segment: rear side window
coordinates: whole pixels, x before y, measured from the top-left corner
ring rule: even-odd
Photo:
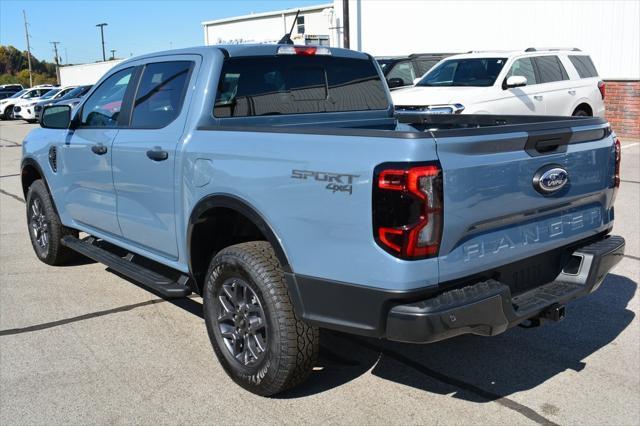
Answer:
[[[298,56],[278,56],[274,57],[248,57],[227,59],[223,66],[214,108],[214,117],[240,117],[311,113],[383,110],[388,108],[386,90],[373,63],[367,60],[321,56],[302,57]]]
[[[189,78],[192,65],[192,61],[176,61],[172,62],[151,63],[146,65],[142,74],[135,99],[131,124],[135,128],[161,128],[172,122],[178,115],[181,109]]]
[[[546,83],[565,80],[568,80],[568,75],[564,67],[557,56],[544,56],[534,57],[533,59],[538,69],[540,79],[539,83]]]
[[[584,78],[597,77],[598,73],[590,57],[582,55],[568,55],[569,58],[578,73],[580,78]]]

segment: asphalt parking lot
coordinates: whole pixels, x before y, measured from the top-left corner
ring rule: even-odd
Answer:
[[[127,423],[150,424],[324,423],[345,424],[593,424],[640,425],[640,340],[638,283],[640,279],[640,143],[623,140],[622,185],[617,199],[615,232],[627,239],[626,256],[596,293],[569,305],[565,321],[535,329],[516,328],[494,338],[466,336],[431,345],[407,345],[359,338],[332,332],[323,332],[321,358],[310,380],[302,386],[276,398],[260,398],[241,389],[228,378],[214,356],[203,322],[200,297],[168,302],[93,262],[52,268],[37,261],[28,238],[19,173],[20,143],[33,125],[1,121],[0,134],[0,424],[100,424]]]

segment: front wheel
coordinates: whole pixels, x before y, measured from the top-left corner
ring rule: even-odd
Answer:
[[[14,118],[13,105],[10,105],[6,107],[4,112],[3,114],[3,118],[6,120],[13,120]]]
[[[284,276],[277,258],[270,244],[262,240],[234,245],[224,249],[212,259],[207,275],[203,296],[205,321],[210,339],[216,355],[226,372],[236,383],[253,393],[264,396],[274,395],[295,386],[307,378],[316,362],[319,349],[319,331],[298,318],[295,313],[287,289]]]
[[[62,225],[54,207],[46,186],[43,181],[40,179],[33,182],[29,188],[26,199],[27,211],[27,221],[30,238],[34,250],[38,258],[43,262],[50,265],[60,265],[76,257],[76,253],[61,244],[61,238],[66,235],[71,235],[78,236],[77,231],[67,228]]]

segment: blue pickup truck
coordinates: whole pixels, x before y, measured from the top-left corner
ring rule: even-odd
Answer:
[[[205,323],[217,358],[233,380],[254,393],[271,396],[303,381],[311,372],[319,350],[319,327],[402,342],[429,343],[467,333],[491,337],[519,324],[531,326],[564,318],[566,302],[593,292],[624,253],[624,239],[610,235],[614,217],[614,201],[619,183],[620,145],[607,122],[599,118],[468,115],[395,115],[386,83],[375,60],[367,54],[335,48],[283,45],[209,46],[151,54],[121,62],[97,83],[77,107],[47,106],[40,124],[24,141],[21,169],[30,239],[38,259],[55,266],[82,255],[101,262],[164,297],[183,297],[195,292],[203,296]]]

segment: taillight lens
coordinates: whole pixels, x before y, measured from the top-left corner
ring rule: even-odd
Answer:
[[[374,236],[378,244],[384,249],[395,256],[405,259],[419,259],[437,256],[441,239],[443,222],[442,217],[442,175],[440,165],[430,164],[412,166],[408,164],[400,165],[380,165],[376,170],[374,182],[373,213]]]
[[[321,46],[303,46],[285,45],[279,47],[277,51],[278,55],[293,55],[304,56],[327,55],[331,55],[331,52],[329,48]]]
[[[614,143],[615,151],[615,170],[614,183],[614,187],[619,188],[620,184],[620,175],[621,153],[621,144],[620,139],[616,138]]]
[[[613,191],[612,205],[615,201],[620,184],[621,180],[620,175],[621,153],[621,143],[617,137],[614,142],[615,158],[615,167],[613,183],[614,193]]]
[[[604,81],[599,81],[598,84],[598,88],[600,92],[601,96],[603,100],[605,99],[606,91],[606,85]]]

